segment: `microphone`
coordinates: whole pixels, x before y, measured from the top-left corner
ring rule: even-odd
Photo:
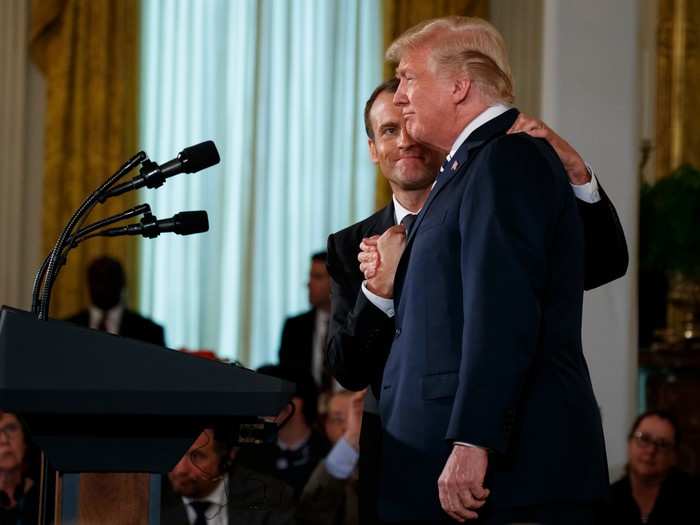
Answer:
[[[150,160],[144,161],[138,175],[129,181],[115,186],[100,198],[102,203],[107,199],[145,186],[149,188],[157,188],[164,184],[165,179],[181,173],[194,173],[220,163],[220,157],[217,149],[213,141],[207,141],[183,149],[176,158],[160,165]]]
[[[94,235],[104,236],[141,235],[147,238],[154,238],[158,236],[162,233],[172,232],[181,235],[187,235],[205,232],[209,230],[208,216],[206,211],[188,211],[177,213],[171,218],[159,220],[152,214],[148,214],[138,223],[116,228],[112,228],[99,232]]]

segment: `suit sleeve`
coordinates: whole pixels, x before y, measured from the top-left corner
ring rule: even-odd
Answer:
[[[578,208],[583,223],[584,233],[585,274],[584,289],[590,290],[610,282],[624,275],[627,269],[629,260],[626,239],[615,208],[613,204],[599,184],[599,189],[601,200],[593,204],[587,203],[577,199]]]
[[[317,466],[304,487],[296,513],[298,525],[323,525],[333,523],[346,503],[346,486],[350,481],[335,478],[329,473],[323,460]]]
[[[503,453],[508,449],[514,417],[538,348],[544,295],[549,277],[548,270],[551,230],[558,221],[556,203],[568,202],[571,217],[578,223],[572,190],[565,186],[566,180],[563,172],[556,174],[538,146],[530,139],[514,135],[499,140],[484,150],[484,169],[471,175],[473,179],[462,200],[459,219],[463,317],[461,358],[458,385],[446,436],[448,440],[465,442]],[[581,269],[570,278],[580,280],[579,291],[583,284]]]
[[[294,361],[294,348],[293,339],[290,328],[290,322],[288,318],[284,324],[282,331],[278,356],[279,362],[281,366],[295,366]]]
[[[360,289],[360,285],[349,270],[360,263],[349,260],[351,256],[349,251],[342,257],[335,234],[328,238],[328,270],[331,277],[331,316],[327,352],[328,364],[336,378],[344,387],[353,390],[360,390],[379,381],[393,335],[394,321],[368,300]]]

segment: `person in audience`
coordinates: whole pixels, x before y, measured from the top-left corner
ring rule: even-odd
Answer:
[[[283,328],[279,353],[279,364],[286,368],[299,368],[312,374],[317,385],[323,393],[333,388],[333,380],[326,366],[325,352],[330,314],[330,279],[326,266],[327,252],[320,252],[312,255],[308,285],[308,298],[312,308],[303,314],[287,318]]]
[[[37,481],[38,467],[37,459],[38,451],[29,444],[26,429],[16,415],[8,412],[0,412],[0,525],[31,524],[37,523],[38,515],[38,485]]]
[[[164,484],[161,500],[161,525],[289,525],[294,523],[294,504],[291,489],[277,479],[254,472],[238,464],[236,460],[237,451],[218,429],[206,429],[198,437],[167,477],[168,482]]]
[[[105,256],[93,261],[89,266],[87,272],[88,285],[91,302],[89,307],[69,318],[68,321],[84,326],[162,346],[166,345],[163,327],[125,307],[124,300],[124,294],[126,283],[125,272],[120,262],[113,258]]]
[[[317,464],[327,455],[329,447],[328,441],[317,428],[318,406],[318,390],[312,376],[308,373],[296,368],[286,368],[275,365],[268,365],[258,368],[259,373],[279,378],[295,383],[297,387],[296,391],[289,405],[284,408],[277,417],[279,427],[277,444],[263,445],[241,449],[239,456],[240,461],[251,469],[275,476],[291,486],[297,499]]]
[[[362,422],[363,403],[367,390],[358,392],[341,391],[333,394],[330,400],[324,423],[325,432],[333,447],[325,459],[316,468],[303,490],[299,507],[299,514],[305,525],[359,525],[358,490],[358,471],[360,431]]]
[[[661,411],[649,411],[638,416],[633,425],[628,440],[628,462],[626,475],[611,486],[609,504],[602,522],[612,525],[645,524],[651,525],[693,523],[700,523],[700,508],[697,504],[697,498],[700,494],[700,483],[676,467],[681,434],[677,422],[671,414]]]

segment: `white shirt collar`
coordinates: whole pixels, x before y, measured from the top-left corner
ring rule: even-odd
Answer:
[[[90,327],[97,330],[103,315],[106,315],[105,320],[108,332],[114,334],[118,334],[119,329],[123,315],[124,309],[124,305],[120,303],[106,312],[93,305],[90,305],[89,310],[89,319]]]
[[[487,122],[501,115],[512,108],[502,103],[498,103],[489,107],[470,122],[459,135],[455,141],[447,157],[448,162],[459,148],[467,139],[472,132]]]
[[[219,482],[211,493],[207,496],[203,498],[190,498],[185,496],[181,496],[183,502],[188,513],[193,519],[196,514],[190,505],[194,501],[204,501],[212,503],[212,505],[206,512],[206,516],[215,516],[222,511],[226,512],[221,508],[226,506],[227,502],[226,488],[229,484],[228,473],[226,473]]]
[[[404,217],[409,214],[419,214],[420,210],[413,212],[407,209],[401,205],[396,196],[392,194],[392,197],[394,205],[394,209],[396,224],[400,224]]]

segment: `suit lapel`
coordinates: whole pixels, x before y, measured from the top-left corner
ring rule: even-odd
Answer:
[[[368,229],[368,233],[371,235],[381,235],[391,226],[395,225],[395,211],[393,202],[393,198],[390,203],[384,208],[381,211],[377,216],[376,220]]]
[[[469,166],[477,156],[479,150],[493,139],[504,134],[513,124],[519,113],[518,109],[512,108],[501,115],[487,122],[472,132],[467,139],[460,147],[450,161],[444,166],[444,170],[438,175],[435,185],[431,191],[408,236],[406,248],[400,260],[395,277],[395,307],[397,308],[400,301],[401,291],[414,239],[424,219],[437,196],[454,180],[465,175]]]

